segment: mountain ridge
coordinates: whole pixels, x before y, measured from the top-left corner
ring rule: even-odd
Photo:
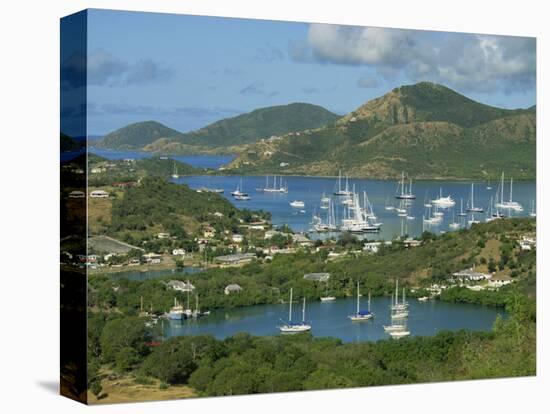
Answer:
[[[404,169],[416,177],[426,179],[449,178],[458,179],[494,176],[502,170],[511,170],[518,179],[533,178],[536,174],[536,107],[512,110],[494,107],[477,102],[441,85],[425,82],[396,88],[384,95],[369,101],[341,118],[333,125],[317,129],[304,134],[286,134],[279,142],[250,144],[230,165],[230,171],[240,174],[260,174],[264,173],[334,175],[341,169],[354,176],[388,179],[397,178]]]
[[[280,105],[256,109],[250,112],[217,121],[195,131],[183,133],[155,121],[145,121],[128,125],[106,135],[96,146],[103,148],[116,149],[137,149],[154,152],[177,153],[185,153],[194,151],[201,152],[231,146],[249,144],[262,138],[267,138],[294,131],[320,127],[334,122],[340,117],[320,106],[306,103],[293,103],[286,105]]]

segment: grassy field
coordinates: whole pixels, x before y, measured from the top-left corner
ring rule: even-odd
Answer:
[[[104,404],[117,403],[140,402],[158,400],[166,400],[188,398],[197,396],[193,389],[184,385],[173,385],[169,386],[165,389],[161,389],[159,380],[152,378],[147,378],[148,384],[137,384],[133,375],[121,375],[115,374],[111,371],[105,370],[100,373],[105,377],[101,380],[102,392],[99,398],[88,390],[88,404]]]

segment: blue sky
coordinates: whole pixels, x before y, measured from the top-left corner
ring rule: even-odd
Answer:
[[[88,13],[88,130],[91,135],[104,134],[133,122],[148,120],[156,120],[181,131],[197,129],[214,121],[258,108],[295,102],[309,102],[343,114],[397,86],[426,80],[441,83],[484,103],[508,108],[527,107],[535,104],[535,39],[525,38],[341,26],[162,14],[92,10]]]

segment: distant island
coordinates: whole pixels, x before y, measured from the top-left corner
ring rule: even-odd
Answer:
[[[341,170],[353,177],[384,179],[396,179],[404,171],[417,179],[495,179],[503,171],[517,179],[533,179],[536,174],[536,107],[512,110],[489,106],[470,99],[444,86],[426,81],[413,85],[401,86],[378,98],[369,101],[342,118],[318,106],[307,104],[294,104],[265,108],[214,123],[199,130],[184,134],[153,121],[129,125],[107,135],[96,144],[100,148],[139,150],[162,154],[198,154],[233,153],[239,156],[223,170],[223,174],[273,174],[334,176]]]

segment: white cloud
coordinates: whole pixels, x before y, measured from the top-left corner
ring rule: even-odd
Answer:
[[[536,56],[535,39],[530,38],[419,31],[409,30],[315,24],[310,24],[306,43],[294,43],[289,46],[289,55],[294,61],[363,66],[375,68],[379,76],[385,79],[394,79],[399,76],[414,81],[428,80],[441,83],[466,91],[488,92],[498,90],[508,92],[532,89],[535,84]],[[358,83],[360,87],[368,81],[360,79]]]

